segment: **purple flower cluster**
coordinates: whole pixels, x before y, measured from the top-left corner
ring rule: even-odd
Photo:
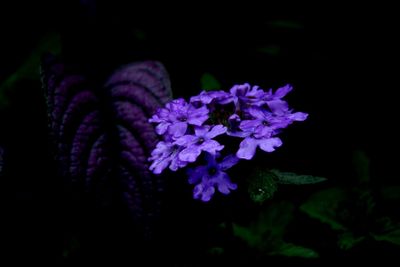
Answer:
[[[217,188],[220,193],[227,194],[238,186],[231,182],[225,171],[236,164],[240,159],[251,160],[255,154],[258,147],[263,151],[272,152],[283,143],[277,135],[282,130],[295,121],[303,121],[307,118],[307,114],[302,112],[293,112],[282,98],[292,90],[291,86],[287,85],[276,90],[265,91],[257,86],[251,86],[247,84],[233,86],[229,92],[221,91],[204,91],[193,97],[187,102],[183,99],[176,99],[166,104],[164,108],[158,109],[149,122],[157,124],[156,131],[164,140],[159,142],[149,158],[152,163],[150,169],[154,174],[159,174],[168,167],[171,171],[175,171],[197,161],[203,157],[206,161],[206,165],[188,169],[189,183],[196,184],[194,190],[194,198],[209,201]],[[235,155],[228,155],[217,163],[224,146],[219,139],[224,135],[233,138],[242,138]]]

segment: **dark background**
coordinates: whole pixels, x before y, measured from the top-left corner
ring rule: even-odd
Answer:
[[[3,6],[1,20],[0,81],[4,81],[17,70],[43,36],[53,32],[60,34],[63,58],[67,61],[89,66],[97,74],[100,83],[119,65],[139,60],[154,59],[163,62],[170,75],[174,97],[188,97],[199,92],[201,75],[206,72],[212,73],[227,90],[232,84],[247,82],[267,88],[276,88],[290,82],[295,90],[287,97],[293,108],[310,113],[308,121],[294,126],[283,136],[285,144],[271,160],[278,167],[327,177],[330,184],[353,187],[351,159],[354,150],[363,150],[370,159],[372,175],[376,184],[398,184],[395,159],[397,138],[394,128],[397,124],[396,107],[398,51],[396,18],[390,14],[390,8],[373,7],[299,6],[272,7],[271,2],[264,2],[265,6],[223,7],[183,4],[176,8],[154,4],[107,2],[86,0],[56,3],[17,2]],[[0,110],[0,144],[5,150],[5,167],[2,179],[1,193],[5,198],[5,233],[10,234],[10,246],[18,258],[38,258],[60,261],[69,224],[76,225],[75,216],[66,206],[63,194],[63,183],[57,178],[48,138],[45,101],[38,76],[36,80],[21,80],[6,94],[10,105]],[[285,191],[279,197],[298,201],[310,194],[315,187]],[[181,220],[184,214],[195,216],[200,214],[187,209],[204,209],[191,202],[172,214]],[[93,250],[80,257],[101,261],[112,245],[104,243],[103,252]],[[351,259],[372,251],[377,255],[384,252],[375,247],[362,249],[346,256]],[[306,222],[309,238],[315,240],[312,223]],[[335,256],[337,252],[325,252],[323,259],[327,262]],[[110,235],[109,229],[99,230],[94,226],[98,235]],[[98,240],[128,241],[123,238],[106,238]],[[115,223],[101,224],[104,228],[117,227]],[[120,254],[109,252],[108,259]],[[182,232],[190,231],[183,226]],[[126,246],[116,245],[120,250]]]

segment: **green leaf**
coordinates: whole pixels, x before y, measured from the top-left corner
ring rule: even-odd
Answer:
[[[394,230],[384,234],[371,234],[375,240],[380,241],[386,241],[396,245],[399,245],[400,247],[400,228],[398,228]]]
[[[294,208],[293,204],[289,202],[278,202],[280,203],[275,203],[269,206],[265,211],[260,214],[258,226],[257,230],[261,233],[269,232],[269,234],[275,238],[282,238],[284,234],[285,230],[287,226],[293,218],[293,214]]]
[[[269,253],[269,255],[277,255],[289,257],[293,257],[312,258],[318,258],[319,254],[315,251],[312,249],[305,247],[296,245],[289,243],[285,243],[283,242],[281,246],[275,251]]]
[[[364,240],[365,240],[365,236],[356,237],[350,232],[346,232],[338,236],[338,244],[339,248],[344,250],[348,250],[352,248],[359,243]]]
[[[343,224],[338,221],[337,216],[339,210],[339,204],[346,199],[346,195],[343,189],[337,188],[331,188],[329,189],[323,190],[312,195],[306,202],[301,205],[300,210],[306,213],[311,217],[319,220],[330,225],[332,229],[337,230],[346,230],[346,228]]]
[[[272,240],[281,240],[284,234],[286,228],[289,223],[292,219],[292,216],[294,208],[292,204],[288,202],[280,202],[269,206],[266,210],[261,213],[257,221],[246,227],[241,226],[234,223],[233,226],[233,231],[234,235],[240,238],[244,241],[251,247],[256,248],[260,250],[265,250],[266,248],[271,246]]]
[[[259,203],[264,203],[266,200],[271,199],[274,194],[277,190],[277,184],[276,182],[277,178],[275,174],[269,171],[265,171],[263,170],[257,169],[249,175],[248,180],[248,192],[250,197],[254,202]]]
[[[364,183],[369,182],[370,178],[370,161],[364,151],[356,150],[358,151],[354,151],[353,156],[353,162],[356,173],[357,173],[357,177],[360,183]]]
[[[234,223],[233,224],[233,231],[234,235],[238,237],[244,241],[248,244],[248,246],[255,248],[257,247],[261,247],[262,241],[262,235],[260,235],[260,233],[255,230],[254,226],[247,227],[243,227]]]
[[[325,181],[327,179],[323,177],[314,176],[310,175],[299,175],[295,173],[287,172],[282,172],[278,170],[274,169],[270,171],[277,177],[277,182],[281,184],[291,184],[296,185],[313,184]]]
[[[218,81],[212,74],[208,73],[204,73],[201,78],[201,88],[206,91],[217,90],[221,89],[221,85]]]
[[[356,190],[355,191],[358,196],[359,202],[359,210],[364,210],[366,215],[372,215],[373,212],[376,206],[376,204],[370,188],[358,188],[360,189]]]
[[[21,64],[19,68],[2,83],[0,85],[0,108],[5,108],[8,104],[8,99],[6,96],[8,91],[12,89],[18,81],[25,79],[36,80],[40,80],[40,62],[42,54],[46,52],[50,52],[54,54],[58,54],[61,49],[61,45],[60,38],[58,34],[49,34],[41,39],[37,45],[32,51],[28,58]]]
[[[377,219],[376,218],[375,224],[377,228],[378,229],[380,230],[379,234],[381,233],[385,233],[390,232],[399,228],[400,228],[400,225],[392,220],[390,217],[385,216]]]
[[[271,205],[264,211],[260,215],[257,221],[253,223],[248,227],[240,226],[234,223],[233,226],[233,234],[247,243],[249,247],[256,249],[260,251],[266,252],[270,255],[277,255],[291,257],[316,258],[319,257],[318,253],[309,248],[287,243],[283,239],[283,237],[287,226],[292,219],[294,208],[293,204],[286,202],[281,202],[279,203],[275,203]]]

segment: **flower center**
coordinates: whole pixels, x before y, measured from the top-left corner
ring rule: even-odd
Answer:
[[[203,137],[200,137],[197,141],[198,146],[199,145],[202,144],[205,140]]]
[[[211,110],[212,110],[210,113],[210,122],[213,124],[221,124],[225,126],[228,126],[228,119],[234,112],[234,108],[233,104],[224,105],[220,104],[214,104]]]
[[[268,126],[271,124],[269,122],[264,120],[262,123],[264,126]]]
[[[179,148],[179,146],[175,144],[176,145],[173,145],[171,150],[173,151],[171,152],[176,152]]]
[[[212,176],[213,174],[214,176],[217,172],[217,169],[215,167],[211,167],[209,168],[208,169],[208,174]]]
[[[182,122],[183,122],[187,121],[187,117],[185,116],[179,116],[177,119]]]

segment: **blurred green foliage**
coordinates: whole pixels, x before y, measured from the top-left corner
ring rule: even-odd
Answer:
[[[345,226],[337,220],[337,215],[340,210],[339,204],[345,200],[346,196],[344,190],[337,188],[330,188],[318,192],[312,195],[306,202],[301,205],[300,209],[311,217],[316,219],[331,226],[332,229],[337,230],[346,230]]]
[[[221,89],[221,85],[217,79],[211,74],[207,72],[201,76],[201,89],[207,91],[215,90],[219,90]]]
[[[248,192],[250,197],[254,202],[259,203],[263,203],[267,200],[272,198],[274,194],[278,189],[278,184],[291,185],[300,185],[313,184],[322,182],[326,180],[326,178],[316,176],[306,175],[300,175],[295,173],[289,172],[283,172],[276,169],[272,169],[272,170],[260,168],[256,168],[247,178],[248,184]]]
[[[292,257],[296,257],[313,258],[318,257],[318,253],[311,249],[301,246],[288,243],[283,239],[288,225],[292,221],[293,217],[294,205],[288,202],[280,202],[278,203],[273,203],[267,206],[260,214],[258,220],[252,223],[247,227],[236,224],[233,224],[233,231],[234,235],[244,241],[250,247],[268,255],[278,255]]]
[[[300,209],[311,217],[331,226],[331,228],[337,232],[338,237],[337,246],[344,250],[348,250],[359,244],[368,240],[385,241],[396,245],[400,245],[400,224],[394,222],[390,217],[384,216],[377,211],[377,204],[373,188],[370,179],[370,161],[366,154],[362,151],[355,151],[353,154],[353,163],[356,176],[357,185],[353,188],[345,187],[341,188],[337,187],[322,190],[311,195],[308,200],[301,205]],[[398,188],[385,187],[382,192],[392,198],[396,195]]]
[[[355,246],[357,244],[364,240],[365,240],[365,236],[355,237],[353,233],[349,232],[345,232],[343,233],[338,235],[338,241],[337,243],[340,249],[344,250],[348,250]]]
[[[0,84],[0,109],[3,109],[9,105],[9,100],[7,96],[11,90],[15,87],[18,82],[25,80],[40,80],[40,62],[41,58],[44,53],[52,53],[56,55],[60,53],[61,49],[61,43],[59,34],[53,33],[49,33],[42,38],[32,50],[32,51],[25,61],[21,64],[17,70],[7,78]]]
[[[283,172],[276,169],[271,169],[273,170],[269,171],[277,177],[277,182],[280,184],[304,185],[308,184],[312,184],[319,183],[327,180],[323,177],[314,176],[310,175],[302,175],[290,172]]]

